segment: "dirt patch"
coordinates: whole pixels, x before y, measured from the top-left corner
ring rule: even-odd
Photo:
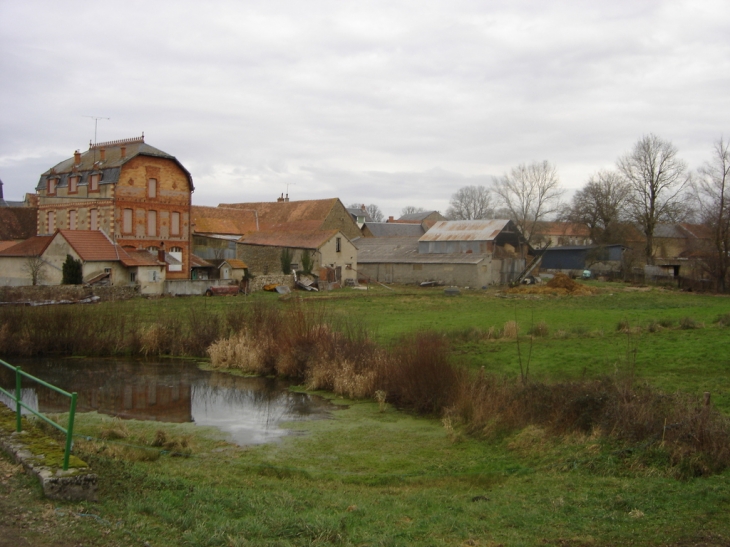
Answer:
[[[562,273],[558,273],[545,284],[527,285],[522,285],[508,289],[507,293],[514,294],[535,294],[558,295],[590,295],[595,294],[599,291],[592,287],[579,283]]]

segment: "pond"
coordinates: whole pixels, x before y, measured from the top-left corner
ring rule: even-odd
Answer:
[[[229,434],[232,442],[241,445],[259,444],[278,440],[289,432],[279,426],[287,421],[327,418],[336,407],[323,398],[289,391],[289,384],[277,379],[242,377],[221,372],[201,370],[194,363],[175,361],[156,362],[110,359],[69,359],[12,359],[9,363],[36,377],[69,392],[78,392],[77,412],[95,411],[119,418],[181,423],[190,422],[205,426],[213,426]],[[68,413],[70,399],[25,378],[22,384],[22,398],[24,403],[43,413]],[[10,370],[0,365],[0,386],[11,392],[15,389],[15,374]],[[0,392],[0,400],[10,407],[11,401]]]

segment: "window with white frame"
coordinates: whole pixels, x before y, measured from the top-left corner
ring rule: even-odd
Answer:
[[[56,188],[58,180],[58,179],[54,178],[51,178],[47,179],[47,193],[48,195],[52,195],[56,193]]]

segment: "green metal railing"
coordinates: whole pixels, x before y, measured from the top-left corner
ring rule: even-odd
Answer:
[[[24,408],[36,416],[62,432],[66,434],[66,439],[63,466],[63,470],[67,470],[72,446],[73,430],[77,398],[77,392],[69,393],[27,373],[22,371],[20,367],[15,367],[0,359],[0,364],[14,371],[16,379],[15,384],[15,393],[13,394],[0,387],[0,391],[9,397],[15,403],[16,421],[16,432],[22,431],[21,408]],[[54,391],[71,399],[68,423],[68,427],[64,428],[59,424],[23,403],[21,399],[21,381],[22,377],[32,380]]]

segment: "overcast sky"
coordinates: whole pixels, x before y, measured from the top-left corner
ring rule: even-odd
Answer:
[[[692,169],[709,159],[713,141],[730,134],[730,12],[727,1],[456,1],[261,1],[253,2],[0,0],[0,172],[6,199],[18,199],[34,189],[41,173],[89,144],[94,137],[94,116],[109,118],[98,121],[98,142],[145,135],[145,142],[177,157],[191,171],[195,184],[194,205],[236,201],[270,201],[288,190],[292,200],[338,197],[345,203],[377,203],[386,215],[398,215],[407,204],[445,212],[451,194],[466,184],[486,184],[519,163],[545,159],[556,164],[564,187],[576,190],[599,168],[609,168],[645,134],[652,133],[673,142]]]

